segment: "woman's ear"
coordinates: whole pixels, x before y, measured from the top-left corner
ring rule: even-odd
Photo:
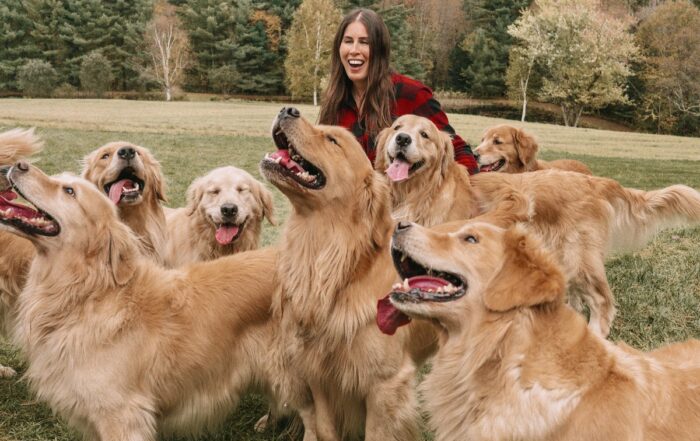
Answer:
[[[504,248],[504,259],[501,269],[495,275],[485,289],[484,300],[485,306],[492,311],[502,312],[519,307],[529,307],[554,302],[563,302],[566,285],[566,281],[562,272],[552,256],[536,241],[527,235],[522,228],[516,227],[506,231],[503,240]]]
[[[386,144],[390,137],[390,136],[394,131],[391,126],[384,129],[377,135],[376,142],[376,152],[374,164],[374,168],[382,173],[385,171],[388,166],[387,149],[387,145]]]

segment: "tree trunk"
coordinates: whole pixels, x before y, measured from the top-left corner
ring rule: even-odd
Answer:
[[[166,101],[171,101],[172,97],[171,89],[170,87],[166,87],[165,89]]]

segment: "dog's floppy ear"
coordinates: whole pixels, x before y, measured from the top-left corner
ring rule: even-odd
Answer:
[[[444,178],[451,164],[454,163],[454,147],[451,136],[447,133],[442,131],[438,131],[443,147],[441,162],[441,174]],[[440,148],[439,144],[437,148]]]
[[[541,245],[517,226],[506,231],[503,238],[504,252],[504,259],[501,269],[495,274],[485,290],[484,299],[485,306],[492,311],[502,312],[519,307],[529,307],[563,300],[566,283],[563,273],[550,255],[540,246]]]
[[[253,178],[252,186],[253,194],[255,198],[262,208],[263,212],[263,216],[269,221],[271,225],[276,226],[277,222],[274,213],[274,206],[272,193],[261,183]]]
[[[120,286],[127,284],[132,278],[136,265],[135,258],[137,255],[137,249],[134,243],[135,236],[130,233],[127,226],[120,222],[110,229],[109,253],[108,257],[110,266],[115,283]]]
[[[534,163],[536,160],[536,156],[538,149],[538,145],[533,137],[528,134],[521,129],[512,128],[512,133],[514,144],[520,160],[527,170],[535,170]]]
[[[202,179],[201,177],[194,180],[188,188],[186,192],[186,212],[187,216],[192,216],[195,212],[202,198],[204,192],[203,191]]]
[[[166,196],[165,195],[166,187],[160,164],[149,152],[143,156],[145,156],[144,161],[148,173],[148,177],[150,184],[153,188],[157,199],[160,201],[167,202]]]
[[[375,144],[376,148],[376,152],[374,164],[374,168],[379,171],[383,173],[389,165],[387,162],[386,152],[387,148],[386,144],[390,136],[394,131],[391,126],[384,129],[377,135]]]

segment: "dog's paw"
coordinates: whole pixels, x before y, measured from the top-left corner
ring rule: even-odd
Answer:
[[[4,366],[0,365],[0,378],[11,378],[15,376],[16,376],[16,371],[9,367]]]
[[[263,416],[256,422],[254,426],[254,430],[258,433],[263,433],[267,429],[270,416],[270,413],[268,413]]]

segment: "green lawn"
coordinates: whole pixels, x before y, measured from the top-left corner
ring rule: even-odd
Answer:
[[[274,149],[268,133],[271,122],[282,104],[233,102],[168,103],[88,100],[34,100],[0,99],[0,131],[17,126],[36,126],[47,144],[36,164],[49,173],[80,170],[79,160],[88,152],[109,141],[125,140],[150,148],[161,162],[168,184],[168,199],[171,206],[183,205],[185,190],[193,178],[217,166],[232,164],[247,170],[259,178],[257,164],[265,153]],[[691,337],[700,338],[700,227],[663,232],[653,241],[638,252],[611,257],[607,264],[608,277],[620,308],[610,337],[643,349]],[[568,128],[538,124],[518,124],[536,135],[540,141],[543,159],[572,158],[585,161],[597,175],[612,177],[627,186],[648,189],[679,183],[700,189],[700,139]],[[22,381],[0,379],[0,441],[78,440],[42,403],[35,403]],[[252,425],[265,411],[265,404],[257,397],[252,396],[245,399],[238,411],[215,433],[197,438],[205,440],[270,440],[287,439],[287,435],[270,432],[260,435],[253,432]],[[450,115],[450,120],[460,134],[475,144],[487,126],[508,121],[465,115]],[[0,341],[0,363],[23,371],[17,351]],[[289,208],[287,201],[275,188],[267,185],[274,193],[278,219],[286,219]],[[282,227],[265,226],[262,241],[268,245],[276,241]],[[302,104],[301,113],[314,120],[317,110]]]

